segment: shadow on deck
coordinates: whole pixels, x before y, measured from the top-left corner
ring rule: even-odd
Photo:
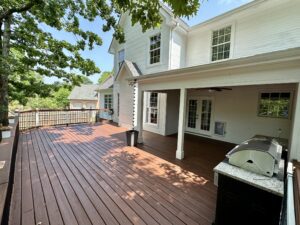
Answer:
[[[211,224],[214,218],[214,214],[216,198],[216,189],[212,181],[213,176],[212,169],[219,161],[223,160],[225,153],[232,147],[223,143],[214,142],[186,134],[186,157],[184,161],[175,160],[176,136],[164,137],[145,131],[145,143],[137,148],[125,146],[125,129],[108,124],[100,124],[96,125],[81,125],[66,127],[52,127],[33,130],[22,133],[17,154],[15,176],[9,224],[43,224],[68,224],[72,225],[105,224]]]

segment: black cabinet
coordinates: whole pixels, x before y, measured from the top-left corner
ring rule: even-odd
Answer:
[[[218,180],[218,184],[217,205],[216,210],[215,225],[278,225],[279,223],[281,208],[282,201],[282,197],[276,195],[266,191],[262,190],[250,185],[221,174],[219,174]]]

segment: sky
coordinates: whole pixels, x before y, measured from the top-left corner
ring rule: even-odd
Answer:
[[[103,42],[103,46],[97,46],[92,50],[86,50],[82,52],[83,57],[92,59],[100,69],[102,71],[111,71],[113,67],[113,55],[109,54],[108,50],[112,37],[112,31],[107,32],[103,32],[102,29],[103,22],[99,19],[91,23],[84,20],[80,21],[81,27],[87,30],[90,30],[98,34],[102,38]],[[245,4],[252,0],[200,0],[201,6],[198,11],[197,15],[189,18],[189,19],[184,18],[188,25],[192,26],[200,23],[233,9]],[[76,39],[75,35],[64,32],[58,31],[45,26],[46,25],[41,25],[44,29],[53,34],[53,36],[61,40],[65,40],[69,42],[74,43]],[[96,84],[101,74],[90,75],[89,78]],[[51,83],[55,81],[55,78],[45,78],[45,83]]]

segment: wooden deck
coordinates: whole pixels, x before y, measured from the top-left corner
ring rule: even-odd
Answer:
[[[175,160],[176,137],[165,137],[145,132],[145,143],[141,148],[127,147],[124,142],[124,129],[108,124],[99,125],[81,125],[66,127],[43,128],[25,132],[21,135],[17,154],[14,184],[9,225],[32,225],[36,224],[45,225],[49,224],[56,225],[66,224],[70,225],[109,224],[190,224],[198,224],[207,225],[213,222],[216,198],[216,190],[212,180],[213,175],[212,170],[213,166],[223,159],[225,153],[230,147],[223,144],[213,142],[187,135],[186,140],[186,159],[182,161]]]

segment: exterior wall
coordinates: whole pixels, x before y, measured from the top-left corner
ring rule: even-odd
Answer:
[[[188,94],[188,98],[191,96],[195,97],[199,96],[204,97],[211,97],[213,100],[213,105],[211,129],[211,138],[219,140],[238,144],[258,134],[275,137],[279,136],[278,129],[283,130],[279,137],[289,139],[291,132],[292,106],[290,108],[290,118],[288,119],[273,118],[267,117],[258,117],[258,111],[259,95],[261,92],[284,91],[291,91],[293,94],[295,90],[295,85],[291,84],[284,85],[271,85],[253,86],[235,87],[231,90],[224,90],[220,92],[215,92],[211,93],[207,90],[189,91]],[[214,134],[214,122],[217,121],[226,122],[226,132],[225,137]]]
[[[186,66],[191,66],[209,63],[211,62],[211,41],[212,31],[224,27],[228,25],[232,25],[231,58],[239,58],[269,52],[292,48],[300,46],[300,26],[300,16],[299,12],[300,4],[299,0],[270,0],[256,6],[234,14],[221,20],[216,21],[193,28],[189,33],[187,41],[187,53]]]
[[[178,129],[179,113],[180,92],[179,90],[170,90],[172,91],[167,91],[167,103],[166,124],[165,135],[169,135],[177,133]]]
[[[162,135],[165,135],[166,123],[166,110],[167,94],[165,93],[158,93],[158,122],[159,123],[155,124],[146,123],[146,114],[147,100],[147,96],[149,93],[150,92],[145,92],[144,95],[144,99],[143,116],[144,120],[143,127],[144,130],[148,131]]]
[[[131,22],[131,18],[128,16],[126,16],[123,27],[125,34],[126,42],[122,44],[115,44],[114,66],[115,76],[119,69],[118,66],[118,51],[125,49],[125,59],[136,63],[143,74],[147,74],[166,70],[168,69],[169,61],[169,44],[170,28],[163,23],[160,28],[148,30],[144,34],[140,25],[138,24],[132,27]],[[161,62],[157,64],[151,65],[149,63],[149,59],[150,37],[161,32]]]
[[[110,94],[113,95],[113,89],[108,89],[106,90],[101,90],[99,94],[99,103],[100,109],[104,109],[104,97],[106,94]],[[109,115],[108,112],[103,112],[103,110],[100,114],[100,117],[104,119],[113,119],[113,115]],[[114,97],[113,99],[113,106],[114,104]],[[115,110],[114,112],[116,113]]]
[[[84,108],[85,109],[90,109],[90,108],[94,109],[98,109],[99,108],[98,105],[97,100],[70,100],[70,109],[80,109]]]
[[[131,77],[128,74],[128,73],[123,70],[119,76],[117,81],[115,82],[114,87],[114,111],[116,112],[114,115],[114,121],[118,122],[119,125],[125,127],[129,129],[131,129],[133,124],[133,109],[134,105],[133,98],[133,87],[129,85],[128,81],[126,80]],[[120,100],[120,109],[119,116],[117,116],[117,95],[119,92]],[[136,92],[137,94],[137,89]]]
[[[170,68],[168,69],[176,69],[180,68],[185,67],[186,47],[186,35],[182,33],[175,28],[172,32],[171,36],[172,36],[171,42],[170,57]]]

